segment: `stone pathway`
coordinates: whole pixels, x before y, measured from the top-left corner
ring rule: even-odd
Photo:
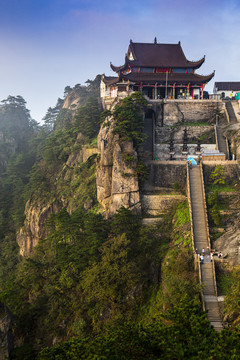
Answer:
[[[223,135],[223,132],[221,127],[220,126],[216,126],[217,137],[218,143],[218,149],[220,152],[225,154],[226,156],[226,160],[228,159],[228,155],[226,139]]]
[[[193,227],[194,243],[195,249],[197,249],[197,253],[200,254],[204,248],[205,252],[204,261],[200,266],[201,276],[201,280],[203,291],[203,298],[206,310],[208,310],[207,318],[217,331],[221,330],[223,328],[219,311],[219,307],[217,297],[217,292],[215,286],[215,270],[210,258],[210,250],[209,248],[207,226],[205,212],[205,202],[202,189],[202,184],[201,177],[200,166],[193,166],[192,169],[189,169],[189,176],[190,188],[192,211]]]
[[[234,111],[232,105],[231,101],[227,101],[225,102],[226,108],[226,109],[228,113],[230,124],[234,124],[238,122]]]

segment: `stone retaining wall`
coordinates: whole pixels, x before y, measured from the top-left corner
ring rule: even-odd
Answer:
[[[191,140],[195,140],[205,134],[206,139],[203,141],[207,143],[209,138],[210,143],[215,143],[214,125],[204,126],[185,126],[183,122],[182,126],[172,127],[163,127],[157,123],[156,128],[156,142],[157,144],[162,143],[169,143],[171,132],[172,134],[174,143],[182,143],[183,141],[184,130],[186,127],[187,131],[187,135],[190,144]]]
[[[157,123],[165,125],[174,125],[179,123],[190,122],[215,122],[215,116],[216,110],[224,111],[224,105],[222,101],[216,100],[166,100],[160,104],[164,107],[158,106],[160,102],[154,101],[150,101],[153,107],[156,112]]]
[[[164,213],[172,207],[174,203],[178,203],[182,202],[187,198],[183,195],[148,195],[144,194],[141,198],[142,209],[144,213],[154,216],[160,215]]]
[[[238,181],[239,179],[239,173],[237,161],[204,161],[203,163],[204,183],[206,184],[210,184],[209,178],[211,173],[212,173],[217,165],[222,165],[225,170],[226,180],[227,184],[233,181]]]
[[[175,182],[179,184],[180,189],[185,190],[186,188],[187,169],[185,161],[152,161],[147,163],[149,174],[147,181],[145,183],[145,189],[156,187],[160,187],[173,188]]]

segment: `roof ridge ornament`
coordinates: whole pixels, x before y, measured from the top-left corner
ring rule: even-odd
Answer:
[[[157,44],[157,38],[155,36],[154,40],[154,44]]]

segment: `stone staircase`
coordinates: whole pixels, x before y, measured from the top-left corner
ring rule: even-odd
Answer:
[[[238,122],[234,111],[232,105],[231,101],[226,101],[225,104],[226,108],[229,118],[229,120],[230,124],[234,124]]]
[[[202,287],[202,295],[204,304],[204,308],[208,311],[207,318],[217,331],[223,329],[217,297],[214,262],[211,262],[210,255],[210,244],[208,234],[208,227],[205,206],[205,199],[200,166],[193,166],[189,171],[189,185],[192,219],[192,226],[194,245],[196,251],[199,255],[205,248],[204,264],[197,264],[200,266],[199,271],[200,280]]]

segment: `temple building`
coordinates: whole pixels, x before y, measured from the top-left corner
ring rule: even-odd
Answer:
[[[110,65],[112,69],[118,75],[114,77],[102,76],[101,89],[101,96],[106,105],[108,100],[118,97],[124,97],[128,95],[133,91],[139,91],[151,99],[202,99],[204,86],[214,77],[214,71],[212,74],[205,76],[197,74],[195,71],[200,68],[205,60],[205,56],[197,61],[189,61],[185,56],[180,43],[176,44],[165,44],[157,43],[156,37],[153,43],[134,43],[131,39],[125,59],[125,63],[121,66]]]
[[[240,93],[240,81],[236,82],[215,82],[214,84],[213,93],[216,94],[220,95],[220,97],[224,99],[224,98],[229,97],[230,99],[235,97],[237,93]]]

